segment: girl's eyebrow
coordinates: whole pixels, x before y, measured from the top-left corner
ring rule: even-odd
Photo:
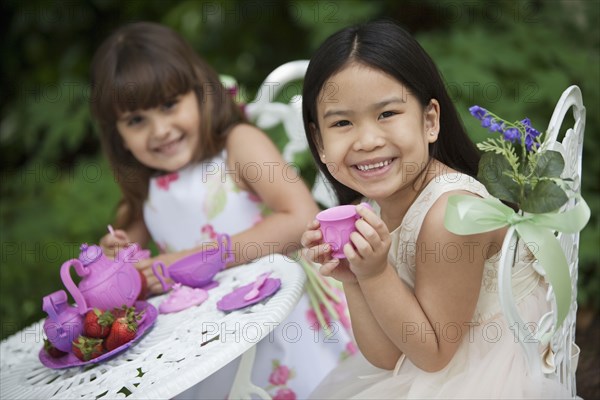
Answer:
[[[125,121],[131,117],[134,113],[132,112],[123,112],[117,119],[117,121]]]
[[[406,103],[406,99],[402,97],[397,96],[393,96],[376,103],[372,104],[368,109],[375,110],[382,108],[391,104],[399,103],[403,104]],[[324,113],[323,118],[324,119],[334,116],[346,116],[352,114],[353,112],[349,110],[337,109],[333,108],[328,110]]]
[[[332,109],[328,110],[324,113],[323,118],[326,119],[333,116],[345,116],[352,113],[351,111],[336,109]]]
[[[407,102],[405,97],[394,96],[387,99],[385,99],[372,105],[371,109],[378,109],[386,106],[390,104],[398,103],[402,103],[403,104]]]

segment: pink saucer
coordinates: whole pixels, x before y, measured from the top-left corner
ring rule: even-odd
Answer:
[[[208,298],[208,294],[206,290],[198,288],[192,288],[188,286],[184,286],[179,283],[175,283],[169,295],[159,306],[159,311],[163,314],[176,312],[201,304]]]

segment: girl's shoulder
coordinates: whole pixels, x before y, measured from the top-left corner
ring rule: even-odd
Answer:
[[[424,224],[431,226],[436,226],[438,230],[443,224],[445,211],[449,197],[455,194],[463,194],[482,197],[489,196],[483,185],[474,178],[468,175],[452,170],[446,170],[442,173],[438,173],[425,184],[425,185],[409,207],[399,228],[415,233],[419,232]]]
[[[250,162],[274,160],[278,162],[281,158],[280,152],[265,132],[254,126],[246,123],[240,123],[231,129],[227,137],[225,146],[228,156],[228,163],[234,164],[246,164]]]
[[[471,176],[460,173],[452,173],[437,177],[435,182],[431,182],[426,189],[424,204],[422,204],[423,214],[423,218],[420,225],[420,230],[429,233],[436,232],[435,240],[449,240],[456,241],[458,236],[446,230],[444,224],[446,210],[449,198],[454,195],[464,195],[485,198],[490,196],[484,185]],[[504,230],[498,230],[475,235],[479,237],[479,241],[488,242],[501,243],[504,236]],[[462,235],[461,240],[473,240],[475,237],[468,238]],[[433,237],[428,234],[420,236],[422,239],[426,237]]]

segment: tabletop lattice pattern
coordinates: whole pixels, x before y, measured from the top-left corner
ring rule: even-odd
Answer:
[[[270,255],[245,266],[229,269],[218,274],[215,278],[221,285],[209,291],[209,299],[202,305],[173,314],[160,315],[152,328],[139,342],[123,353],[100,364],[57,370],[50,369],[39,363],[38,354],[43,344],[43,320],[2,341],[0,345],[0,399],[123,398],[171,398],[204,379],[243,353],[268,335],[276,326],[284,321],[300,298],[306,278],[301,267],[291,259],[280,255]],[[279,278],[282,282],[281,289],[271,298],[248,308],[227,314],[216,309],[216,302],[237,287],[253,282],[260,274],[272,270],[271,278]],[[149,300],[156,308],[164,298],[164,295]]]

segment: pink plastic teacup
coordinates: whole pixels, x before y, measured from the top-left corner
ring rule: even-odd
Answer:
[[[170,278],[176,283],[195,288],[199,288],[208,289],[217,285],[212,279],[217,273],[224,269],[227,263],[233,260],[233,254],[230,250],[231,242],[230,236],[225,234],[217,236],[218,247],[209,249],[194,253],[175,262],[168,267],[163,263],[159,261],[155,262],[152,267],[153,272],[160,282],[164,291],[170,290],[171,285],[166,282],[165,278]],[[157,271],[160,267],[162,275]]]
[[[361,217],[357,214],[355,205],[343,205],[327,209],[317,214],[316,218],[319,222],[321,231],[323,235],[323,240],[331,246],[332,250],[331,256],[339,259],[345,258],[343,251],[344,245],[349,242],[351,233],[356,230],[355,223]],[[361,203],[361,205],[372,210],[372,208],[368,203]]]

